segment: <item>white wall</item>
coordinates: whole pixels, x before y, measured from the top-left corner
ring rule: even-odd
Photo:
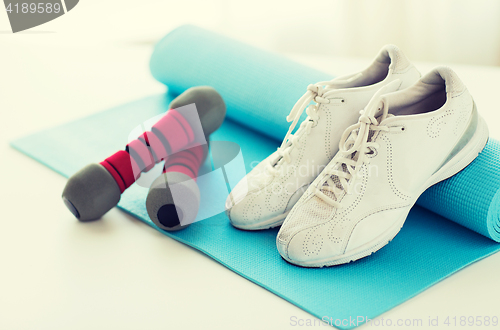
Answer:
[[[108,38],[112,43],[117,41],[144,43],[154,42],[169,30],[181,24],[190,23],[209,28],[261,47],[279,52],[341,56],[372,57],[385,43],[393,43],[401,47],[412,60],[491,65],[500,65],[500,1],[496,0],[323,0],[306,1],[286,0],[247,0],[243,1],[225,0],[118,0],[95,1],[82,0],[73,10],[63,17],[33,29],[68,34],[68,38],[79,40]],[[0,30],[10,30],[5,12],[0,11]],[[72,30],[61,31],[62,20],[72,20]]]
[[[445,0],[366,0],[332,1],[317,0],[308,2],[299,1],[274,2],[257,0],[243,5],[228,1],[227,15],[222,26],[231,34],[268,48],[283,52],[317,53],[329,55],[346,56],[372,57],[383,44],[394,43],[404,50],[413,60],[430,61],[441,61],[474,64],[493,65],[500,65],[500,0],[457,1]]]

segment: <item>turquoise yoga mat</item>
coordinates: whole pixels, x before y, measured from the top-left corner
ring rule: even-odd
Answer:
[[[391,243],[373,255],[350,264],[320,269],[309,269],[292,266],[280,258],[275,245],[276,229],[257,232],[240,231],[231,227],[224,212],[205,220],[197,222],[183,231],[165,234],[199,250],[230,269],[321,319],[325,319],[342,329],[352,328],[376,317],[464,267],[499,250],[500,233],[498,205],[500,186],[500,143],[490,139],[485,149],[471,165],[456,176],[427,190],[410,213],[402,230]],[[332,78],[328,75],[193,26],[184,26],[173,31],[158,43],[151,59],[151,70],[155,78],[169,87],[169,93],[150,97],[105,111],[96,115],[26,137],[13,142],[14,147],[67,177],[88,163],[100,161],[125,145],[130,131],[144,121],[167,110],[167,105],[174,96],[192,86],[209,84],[219,90],[227,102],[229,116],[220,129],[212,135],[211,141],[233,141],[240,146],[246,169],[250,170],[253,162],[262,160],[278,146],[288,127],[285,117],[295,102],[305,91],[308,84]],[[122,197],[119,207],[151,226],[156,228],[148,218],[144,203],[148,189],[134,184]],[[226,186],[208,193],[220,203],[228,194]],[[204,172],[210,172],[210,161],[204,165]]]

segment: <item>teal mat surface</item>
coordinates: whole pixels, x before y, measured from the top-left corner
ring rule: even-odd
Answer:
[[[350,264],[320,269],[305,269],[288,264],[277,254],[275,242],[277,229],[255,232],[240,231],[231,227],[224,212],[196,223],[180,232],[165,234],[197,249],[239,274],[316,316],[336,320],[338,328],[347,329],[354,327],[343,320],[357,319],[360,326],[365,317],[373,318],[403,302],[462,268],[499,250],[500,229],[498,212],[500,184],[500,143],[490,139],[485,149],[469,167],[454,177],[430,188],[421,197],[410,213],[402,230],[391,243],[373,255]],[[95,115],[14,141],[12,146],[63,175],[68,177],[88,163],[100,161],[125,146],[130,132],[142,122],[167,110],[167,105],[173,96],[192,86],[199,85],[210,85],[218,89],[225,98],[228,106],[228,118],[219,130],[212,135],[211,141],[233,141],[240,146],[246,170],[275,150],[288,127],[285,117],[295,102],[304,92],[308,84],[332,78],[328,75],[192,26],[186,26],[173,31],[158,44],[151,60],[151,71],[156,78],[169,86],[170,94],[153,96],[111,109]],[[119,207],[151,226],[159,230],[149,219],[144,206],[148,189],[135,184],[122,195]],[[211,192],[225,200],[227,188]],[[210,172],[210,162],[204,165],[204,172]]]

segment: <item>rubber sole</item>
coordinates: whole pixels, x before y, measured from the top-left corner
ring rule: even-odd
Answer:
[[[409,204],[407,212],[383,233],[376,238],[345,254],[339,255],[332,258],[307,262],[301,262],[293,261],[282,256],[286,261],[296,265],[309,268],[313,267],[318,268],[344,264],[355,261],[370,255],[379,250],[390,242],[399,232],[403,226],[409,212],[420,196],[425,190],[437,183],[447,179],[458,173],[470,164],[484,148],[488,140],[489,134],[486,122],[479,115],[477,130],[469,142],[460,151],[429,178]]]
[[[245,226],[238,225],[234,224],[230,217],[229,217],[231,225],[236,228],[249,231],[262,230],[268,229],[276,227],[281,226],[287,216],[289,212],[289,211],[284,213],[265,221],[256,224]]]

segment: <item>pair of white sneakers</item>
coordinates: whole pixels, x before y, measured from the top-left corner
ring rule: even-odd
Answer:
[[[293,122],[279,149],[261,162],[233,189],[226,202],[226,212],[233,226],[246,230],[260,230],[282,225],[277,237],[277,249],[287,262],[306,267],[321,267],[347,263],[367,256],[383,247],[397,235],[416,200],[427,188],[454,175],[468,165],[484,147],[488,139],[488,130],[485,121],[479,116],[471,95],[456,74],[449,67],[438,67],[421,78],[419,72],[396,46],[386,45],[368,68],[361,72],[308,86],[307,91],[298,101],[286,119]],[[292,133],[304,109],[308,115],[296,132]]]

